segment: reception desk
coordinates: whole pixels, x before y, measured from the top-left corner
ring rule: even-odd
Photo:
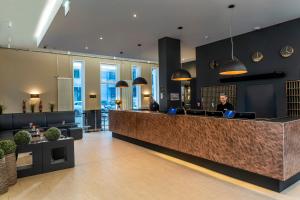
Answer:
[[[153,149],[200,165],[230,176],[276,191],[281,191],[297,181],[300,177],[300,120],[276,120],[272,121],[262,120],[252,120],[230,119],[200,116],[184,115],[171,116],[161,113],[142,111],[110,111],[109,115],[110,121],[109,129],[113,132],[114,137],[121,139]]]

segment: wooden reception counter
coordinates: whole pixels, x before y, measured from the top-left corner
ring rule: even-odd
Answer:
[[[143,111],[139,112],[131,111],[110,111],[110,131],[112,131],[114,137],[147,147],[200,165],[214,170],[255,184],[276,191],[281,191],[298,180],[300,176],[300,120],[273,121],[232,119],[199,116],[185,115],[170,116],[166,114]]]

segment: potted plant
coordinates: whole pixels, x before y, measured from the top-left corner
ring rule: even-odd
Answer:
[[[5,106],[1,104],[0,105],[0,114],[3,114],[4,109],[5,111]]]
[[[54,103],[50,103],[49,105],[50,107],[50,111],[53,112],[54,112],[55,103],[54,105]]]
[[[5,161],[4,152],[1,148],[0,151],[0,195],[8,191],[8,179],[6,169],[6,165]]]
[[[32,139],[32,137],[30,133],[27,131],[24,130],[17,132],[14,137],[14,142],[15,140],[16,145],[25,145],[30,143]]]
[[[61,135],[61,131],[57,128],[55,127],[51,127],[53,128],[49,128],[44,134],[45,138],[49,141],[55,141],[59,139]]]
[[[0,150],[1,148],[4,152],[6,165],[6,172],[8,176],[8,185],[13,185],[17,182],[17,178],[16,159],[16,154],[15,156],[16,148],[16,144],[11,140],[4,140],[0,141]]]

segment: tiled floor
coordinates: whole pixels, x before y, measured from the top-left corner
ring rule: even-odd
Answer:
[[[271,200],[273,199],[300,200],[300,182],[280,194],[263,189],[213,172],[197,166],[160,154],[116,139],[112,139],[109,132],[103,133],[93,133],[86,135],[82,141],[76,141],[75,149],[76,153],[76,168],[36,176],[19,179],[17,184],[11,188],[7,194],[1,196],[0,199],[19,200],[119,200],[157,200],[225,200]]]

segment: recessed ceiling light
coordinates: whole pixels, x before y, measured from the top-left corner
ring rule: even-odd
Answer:
[[[181,30],[183,29],[183,26],[180,26],[176,29]]]
[[[133,16],[133,18],[137,18],[137,14],[134,13]]]
[[[103,40],[103,37],[101,36],[98,38],[101,40]]]
[[[114,61],[116,58],[117,57],[113,57]]]
[[[67,54],[70,55],[72,53],[69,51],[67,51]]]
[[[206,35],[205,34],[204,39],[208,39],[210,37]]]
[[[12,28],[12,21],[9,21],[8,24],[8,28]]]
[[[85,50],[88,50],[90,48],[87,46],[85,46]]]
[[[147,63],[150,63],[150,61],[147,61]]]
[[[258,26],[257,26],[252,29],[256,30],[260,30],[262,28]]]

